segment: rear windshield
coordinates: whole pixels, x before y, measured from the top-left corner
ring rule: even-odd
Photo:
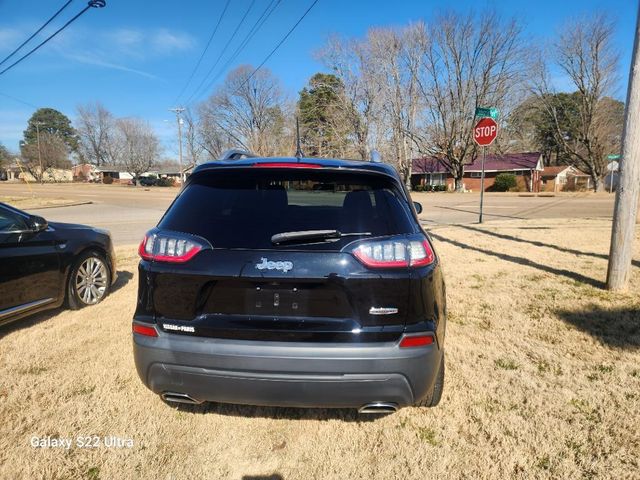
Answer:
[[[272,244],[271,237],[277,233],[314,230],[336,230],[342,233],[367,232],[373,237],[415,232],[415,228],[406,202],[390,180],[376,175],[312,171],[243,169],[243,170],[213,172],[203,175],[188,186],[176,200],[159,224],[159,228],[199,235],[210,241],[215,248],[243,248],[254,249],[286,248],[337,249],[360,237],[350,236],[337,241],[294,244],[279,247]]]

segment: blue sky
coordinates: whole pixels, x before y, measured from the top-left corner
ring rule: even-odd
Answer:
[[[44,106],[59,109],[73,120],[77,104],[99,100],[117,116],[138,116],[149,121],[167,148],[166,156],[175,156],[175,119],[167,109],[172,106],[196,63],[223,8],[224,0],[199,1],[195,0],[169,1],[107,0],[107,6],[102,9],[91,9],[55,39],[22,63],[0,77],[0,142],[15,151],[34,106]],[[427,20],[437,12],[453,8],[459,12],[490,7],[506,16],[515,16],[523,22],[528,39],[532,42],[543,42],[557,32],[568,19],[604,9],[617,21],[616,44],[621,53],[619,98],[624,99],[631,55],[637,0],[597,0],[479,1],[459,0],[455,2],[425,0],[395,1],[319,0],[316,6],[265,66],[278,76],[292,97],[303,87],[309,77],[323,68],[313,57],[313,52],[322,46],[328,35],[335,33],[351,36],[362,36],[372,26],[399,26],[422,18]],[[4,57],[32,33],[63,4],[65,0],[0,0],[0,59]],[[270,18],[230,68],[243,63],[258,65],[312,2],[310,0],[282,0]],[[229,8],[193,82],[185,97],[189,97],[212,65],[252,0],[231,0]],[[221,63],[225,60],[268,4],[270,0],[256,0],[254,5]],[[85,0],[75,0],[44,34],[49,34],[86,5]]]

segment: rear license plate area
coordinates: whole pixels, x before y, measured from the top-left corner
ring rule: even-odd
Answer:
[[[280,285],[275,286],[256,286],[247,297],[247,311],[250,311],[257,315],[307,316],[307,297],[306,292],[302,291],[297,287],[290,287],[284,288]]]

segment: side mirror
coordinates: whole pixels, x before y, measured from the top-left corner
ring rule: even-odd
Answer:
[[[48,228],[48,224],[47,220],[40,216],[32,215],[29,220],[29,226],[31,231],[36,232],[40,232],[45,230]]]
[[[418,202],[415,202],[414,200],[413,204],[415,209],[417,213],[418,214],[422,213],[423,209],[422,205]]]

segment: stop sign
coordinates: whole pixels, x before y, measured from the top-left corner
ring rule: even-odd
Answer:
[[[476,125],[473,130],[474,140],[479,146],[488,146],[496,139],[498,127],[496,122],[492,118],[486,117],[488,118],[482,118]]]

